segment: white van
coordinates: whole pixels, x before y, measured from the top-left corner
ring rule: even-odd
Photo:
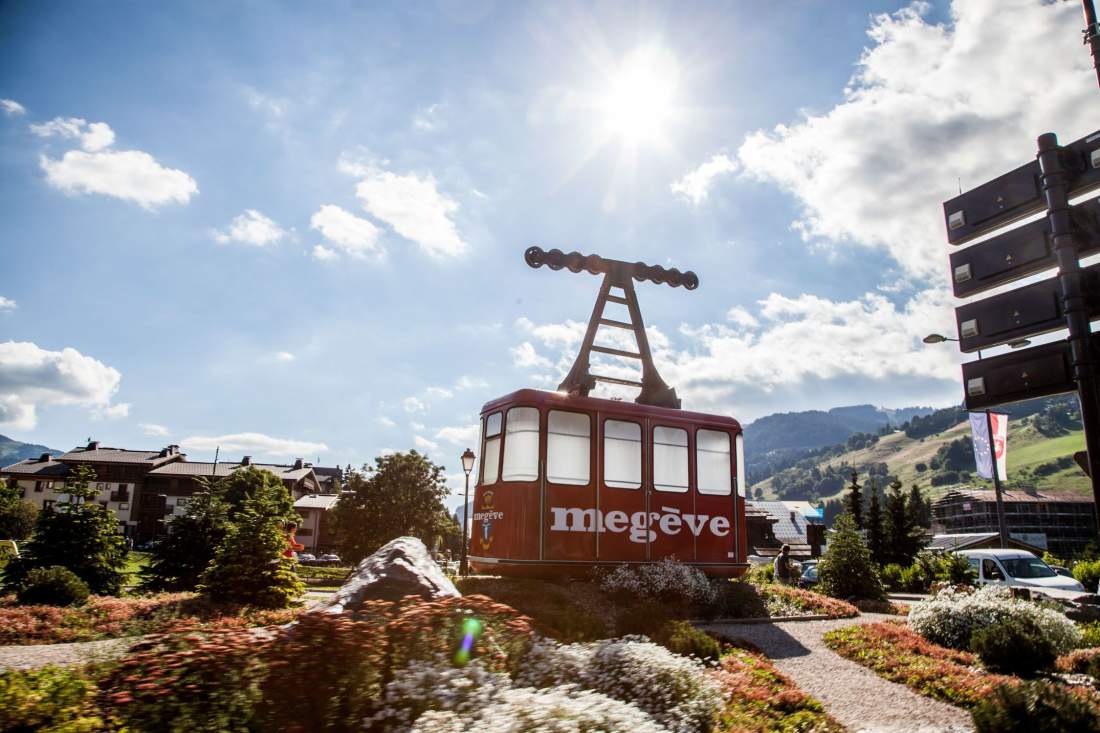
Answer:
[[[962,550],[957,553],[966,558],[976,573],[980,585],[1002,585],[1016,587],[1026,587],[1038,589],[1084,592],[1084,587],[1077,580],[1060,575],[1034,554],[1024,550],[1002,549],[989,549],[987,550]]]

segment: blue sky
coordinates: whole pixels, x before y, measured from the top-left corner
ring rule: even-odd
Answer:
[[[229,456],[360,464],[385,450],[418,447],[455,472],[484,401],[528,385],[552,389],[570,364],[599,282],[592,276],[526,268],[521,252],[532,244],[693,269],[702,281],[697,292],[640,284],[638,291],[660,369],[690,407],[751,419],[767,413],[868,402],[891,406],[959,401],[957,353],[919,345],[923,333],[952,328],[939,202],[1031,157],[1035,136],[1050,128],[1069,140],[1091,131],[1099,112],[1075,3],[975,0],[922,4],[801,0],[787,3],[188,3],[184,4],[5,2],[0,13],[0,433],[66,450],[91,435],[107,444],[136,447],[181,443],[192,458],[210,457],[216,444]],[[1029,68],[1039,47],[1051,47],[1049,71]]]

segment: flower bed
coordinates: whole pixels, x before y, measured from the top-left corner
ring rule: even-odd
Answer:
[[[875,613],[902,616],[907,616],[910,612],[911,608],[909,604],[897,602],[865,599],[857,599],[854,604],[861,613]]]
[[[850,603],[819,594],[811,591],[790,586],[772,584],[760,587],[760,593],[764,598],[771,616],[823,615],[833,618],[851,618],[859,615],[859,609]]]
[[[1000,685],[1019,683],[1017,678],[989,673],[979,667],[975,655],[933,644],[900,622],[887,621],[879,623],[847,627],[826,633],[824,639],[827,646],[842,656],[869,668],[885,679],[907,685],[921,694],[970,709]]]
[[[796,731],[807,733],[838,733],[845,728],[826,713],[818,701],[802,692],[786,677],[778,672],[764,655],[742,648],[728,647],[722,659],[718,677],[725,701],[716,729],[722,731],[760,731],[766,733]]]
[[[77,642],[153,633],[163,630],[183,620],[220,626],[241,628],[286,623],[301,613],[301,608],[276,611],[213,604],[190,593],[176,593],[141,597],[91,596],[85,605],[66,607],[17,605],[11,597],[0,600],[0,645],[26,645]]]

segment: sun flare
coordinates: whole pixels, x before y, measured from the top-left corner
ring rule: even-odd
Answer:
[[[679,70],[675,58],[666,50],[658,46],[645,46],[637,49],[626,56],[609,77],[608,86],[601,99],[603,123],[609,136],[634,145],[645,142],[659,142],[667,132],[668,125],[674,113]]]

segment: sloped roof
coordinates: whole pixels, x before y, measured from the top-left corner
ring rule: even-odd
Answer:
[[[1001,490],[1004,502],[1029,503],[1093,503],[1093,497],[1084,495],[1064,492],[1037,491]],[[935,506],[956,501],[960,499],[984,502],[995,502],[995,493],[992,489],[957,488],[949,491],[943,496],[933,502]]]
[[[331,509],[340,499],[340,494],[330,494],[326,495],[310,494],[299,498],[294,504],[294,509],[319,509],[326,510]]]
[[[177,461],[155,468],[148,473],[152,476],[189,476],[222,478],[245,466],[239,462],[218,462],[216,466],[213,462],[205,462]],[[308,476],[314,469],[305,467],[297,469],[290,465],[264,464],[253,463],[248,465],[257,469],[269,471],[283,480],[296,481]]]
[[[27,459],[0,469],[0,472],[5,473],[17,474],[21,476],[30,476],[46,478],[59,478],[67,475],[69,467],[57,460],[43,461],[39,459]]]
[[[997,538],[1000,534],[996,532],[979,532],[973,533],[939,534],[933,536],[927,545],[926,549],[936,551],[951,551],[968,549],[980,544]],[[1016,533],[1010,533],[1008,541],[1041,552],[1047,548],[1028,541],[1029,538]]]
[[[806,544],[806,527],[809,523],[799,512],[795,511],[792,519],[792,511],[781,501],[747,501],[745,506],[757,508],[764,511],[774,520],[773,533],[778,540],[786,544]]]
[[[84,447],[74,449],[60,456],[57,460],[71,462],[116,463],[157,465],[180,460],[183,456],[178,453],[166,453],[162,451],[147,451],[102,447],[88,448]]]

